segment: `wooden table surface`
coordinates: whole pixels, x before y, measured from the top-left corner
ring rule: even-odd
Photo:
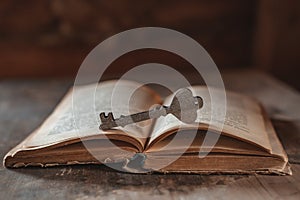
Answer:
[[[256,71],[234,71],[224,73],[224,79],[226,88],[256,97],[265,105],[289,157],[293,172],[293,176],[241,175],[211,175],[157,174],[145,175],[121,173],[102,166],[89,165],[79,166],[66,166],[47,168],[37,168],[6,169],[1,166],[0,171],[0,199],[6,200],[11,199],[101,199],[134,199],[138,198],[149,199],[199,199],[203,198],[214,199],[300,199],[300,94],[295,90],[267,75]],[[20,142],[33,130],[38,127],[51,112],[67,90],[72,84],[72,80],[41,80],[0,80],[0,131],[1,135],[0,144],[0,155],[2,159],[9,150]]]

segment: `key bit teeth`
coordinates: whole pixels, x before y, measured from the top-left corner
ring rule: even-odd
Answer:
[[[101,118],[105,118],[105,113],[103,112],[100,113],[100,118],[103,119]]]
[[[100,114],[100,119],[102,123],[106,121],[107,119],[107,117],[105,113],[103,112],[101,113]]]
[[[105,131],[106,130],[112,129],[112,128],[117,126],[117,124],[116,123],[113,115],[112,112],[110,112],[106,115],[103,111],[101,114],[100,112],[100,117],[101,123],[99,129],[100,127],[100,129]]]
[[[114,120],[114,116],[113,116],[112,112],[110,112],[106,115],[103,111],[101,114],[100,112],[100,118],[102,123],[108,122],[109,121],[113,121]]]
[[[112,112],[109,112],[107,116],[107,119],[112,120],[114,120],[114,116],[113,116]]]

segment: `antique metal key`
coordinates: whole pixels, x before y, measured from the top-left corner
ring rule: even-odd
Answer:
[[[165,116],[169,114],[173,115],[180,120],[185,123],[191,123],[196,121],[197,115],[197,110],[203,107],[203,99],[197,96],[195,97],[193,96],[192,91],[187,88],[184,88],[177,91],[169,107],[164,105],[158,106],[150,110],[125,116],[121,115],[120,118],[115,119],[111,111],[107,116],[104,112],[100,113],[100,119],[102,123],[99,128],[103,130],[108,130],[119,126],[123,127],[129,124],[135,123],[146,120],[160,117],[161,116]]]

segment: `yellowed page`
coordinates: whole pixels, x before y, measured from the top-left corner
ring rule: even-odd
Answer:
[[[223,127],[223,132],[236,138],[241,138],[248,141],[259,145],[267,149],[271,149],[271,148],[265,126],[261,108],[258,102],[248,97],[234,93],[230,92],[226,92],[227,98],[227,102],[226,106],[227,108],[225,120],[225,123]],[[160,117],[156,122],[152,131],[150,143],[152,142],[165,133],[174,131],[179,127],[188,129],[195,128],[206,129],[209,123],[213,125],[211,128],[214,126],[218,126],[217,119],[210,116],[218,116],[218,113],[211,113],[211,102],[209,94],[207,88],[203,86],[194,86],[190,89],[192,89],[194,96],[201,96],[204,100],[204,104],[203,108],[198,110],[197,114],[197,118],[196,122],[200,122],[200,127],[198,127],[198,124],[188,125],[181,123],[177,118],[170,114],[165,117]],[[171,102],[172,98],[170,97],[166,99],[164,104],[168,106]],[[221,109],[225,106],[220,99],[219,104],[215,105]],[[214,89],[215,93],[219,90]]]
[[[93,99],[86,99],[87,92],[91,92],[96,85],[80,86],[76,91],[76,102],[79,102],[77,108],[72,108],[72,96],[73,89],[70,90],[63,100],[55,110],[39,129],[34,132],[26,141],[23,145],[32,147],[45,146],[80,137],[87,137],[96,135],[113,134],[130,134],[135,138],[139,139],[149,137],[149,134],[152,124],[151,120],[141,123],[129,125],[124,128],[116,128],[115,130],[107,131],[103,131],[99,130],[100,121],[99,116],[100,112],[104,112],[107,113],[113,111],[114,116],[118,118],[121,114],[125,115],[147,110],[154,104],[157,104],[161,102],[160,98],[157,94],[147,87],[142,87],[135,91],[132,97],[128,98],[129,92],[139,87],[138,83],[126,81],[121,81],[115,95],[114,110],[112,107],[111,95],[116,83],[115,81],[109,81],[100,84],[95,93],[95,107],[89,105],[94,104]],[[73,110],[80,109],[80,115],[74,116]],[[128,110],[126,99],[131,99],[130,100]],[[74,118],[79,118],[75,125]],[[142,139],[141,142],[146,142]]]

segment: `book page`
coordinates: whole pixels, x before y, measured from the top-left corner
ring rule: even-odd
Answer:
[[[26,146],[41,146],[60,142],[80,137],[81,138],[95,135],[122,134],[129,134],[143,142],[149,137],[150,129],[152,125],[152,120],[135,124],[129,125],[124,128],[119,127],[109,131],[105,131],[99,130],[100,121],[99,114],[103,112],[107,113],[112,111],[115,118],[120,116],[140,112],[149,109],[153,104],[157,104],[161,102],[160,97],[148,87],[141,87],[138,83],[126,81],[122,81],[118,86],[114,93],[114,104],[111,99],[113,90],[116,83],[115,81],[108,81],[100,84],[100,86],[94,91],[95,85],[81,86],[76,90],[76,100],[73,99],[73,89],[71,89],[60,104],[50,116],[36,132],[31,135],[26,142]],[[87,97],[93,91],[95,100]],[[76,101],[76,105],[72,106],[72,101]],[[133,95],[129,92],[134,90]],[[76,114],[73,112],[79,112]],[[135,88],[140,88],[136,90]]]
[[[237,138],[241,138],[250,142],[254,143],[267,149],[271,149],[261,109],[260,104],[253,99],[245,96],[230,92],[226,92],[227,98],[226,111],[226,115],[222,132]],[[210,96],[206,87],[202,86],[193,86],[192,89],[194,96],[199,96],[203,98],[204,102],[203,108],[199,109],[197,112],[197,120],[195,121],[201,124],[190,124],[188,125],[183,123],[171,114],[170,114],[165,117],[160,117],[155,124],[152,133],[150,143],[157,139],[165,133],[175,131],[178,127],[190,129],[192,128],[207,129],[208,125],[211,124],[211,130],[215,126],[219,126],[218,110],[225,106],[221,104],[216,105],[216,113],[212,113]],[[168,97],[163,104],[168,105],[172,102],[172,97]],[[215,93],[219,91],[214,88]]]

